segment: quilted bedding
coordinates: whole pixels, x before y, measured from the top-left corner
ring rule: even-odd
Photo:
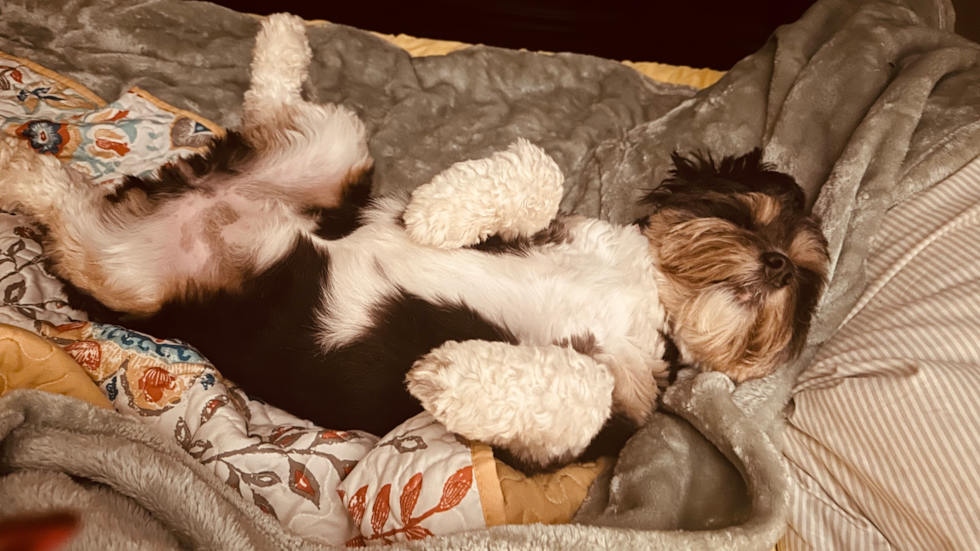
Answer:
[[[950,33],[954,16],[947,0],[820,0],[799,22],[779,29],[767,45],[704,90],[652,81],[617,62],[567,54],[545,55],[483,47],[463,48],[445,56],[416,58],[369,33],[322,22],[307,28],[315,56],[306,95],[351,106],[365,120],[376,165],[376,192],[408,191],[456,161],[498,151],[520,135],[544,147],[566,174],[564,209],[622,223],[636,218],[634,198],[664,177],[671,150],[706,149],[723,156],[762,147],[765,159],[800,181],[831,245],[832,275],[802,358],[768,378],[737,386],[712,373],[682,376],[663,396],[663,407],[626,446],[611,469],[589,471],[596,479],[570,525],[493,526],[518,516],[488,507],[507,503],[502,476],[486,490],[479,447],[431,432],[425,419],[410,420],[400,435],[383,435],[340,484],[332,486],[354,459],[337,446],[367,446],[375,441],[346,427],[315,428],[275,412],[237,392],[181,343],[166,343],[106,326],[68,324],[82,314],[70,312],[40,268],[34,231],[21,219],[5,214],[3,266],[4,320],[33,329],[46,320],[62,327],[53,331],[125,416],[49,393],[18,391],[0,398],[0,516],[84,504],[87,523],[77,540],[78,549],[324,549],[322,536],[295,533],[314,529],[303,511],[330,509],[347,515],[348,531],[329,535],[330,543],[376,543],[411,549],[540,549],[544,548],[769,549],[786,528],[788,481],[779,451],[783,414],[794,381],[842,324],[868,287],[864,262],[885,212],[958,170],[980,153],[980,47]],[[199,146],[203,138],[237,124],[256,19],[204,3],[118,0],[12,0],[0,6],[0,50],[14,56],[0,73],[0,96],[15,105],[4,127],[98,178],[112,178],[116,170],[142,171]],[[239,464],[248,454],[228,453],[216,443],[228,441],[277,457],[270,465]],[[430,476],[427,466],[393,461],[420,457],[421,444],[452,455]],[[68,81],[22,61],[27,57],[96,91],[72,95]],[[440,535],[439,520],[453,532],[459,512],[484,529]],[[357,476],[376,451],[379,467],[366,479]],[[182,385],[194,394],[171,403]],[[63,127],[55,109],[76,119]],[[56,83],[31,87],[43,75]],[[391,465],[391,478],[373,476]],[[150,162],[124,166],[145,154]],[[122,99],[105,106],[98,97]],[[243,430],[242,418],[258,424]]]

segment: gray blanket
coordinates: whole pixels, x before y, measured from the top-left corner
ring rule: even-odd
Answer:
[[[415,59],[368,33],[329,23],[308,28],[315,59],[307,92],[311,98],[346,103],[366,120],[377,165],[377,192],[409,190],[458,160],[487,155],[521,135],[546,148],[567,175],[565,209],[626,223],[638,215],[633,199],[663,179],[670,151],[700,149],[718,156],[762,147],[767,160],[798,178],[824,224],[835,265],[804,356],[771,377],[737,387],[717,375],[685,376],[666,393],[663,409],[625,448],[611,476],[595,484],[574,525],[505,527],[426,540],[405,547],[441,549],[476,548],[769,549],[785,526],[787,481],[778,451],[780,419],[794,378],[844,318],[864,289],[863,262],[878,222],[888,209],[957,170],[980,152],[980,47],[952,34],[954,16],[948,0],[820,0],[798,23],[780,28],[762,50],[739,63],[717,84],[703,92],[655,83],[614,62],[578,55],[544,55],[476,46],[444,57]],[[135,423],[64,398],[28,392],[0,399],[0,468],[0,516],[72,503],[100,513],[76,545],[80,549],[110,549],[105,538],[120,515],[147,529],[121,531],[114,548],[310,549],[217,481],[171,444],[153,437]],[[136,84],[169,102],[231,127],[238,123],[256,19],[205,3],[134,0],[9,0],[0,6],[0,51],[30,59],[77,80],[107,99]]]

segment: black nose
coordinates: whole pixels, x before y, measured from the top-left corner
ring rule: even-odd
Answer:
[[[795,267],[791,261],[783,254],[776,252],[767,252],[762,255],[761,259],[764,266],[764,272],[767,282],[775,288],[782,288],[790,283],[795,273]]]

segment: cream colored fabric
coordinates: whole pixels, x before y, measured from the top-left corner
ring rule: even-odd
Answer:
[[[108,409],[112,408],[110,403],[79,364],[54,343],[29,331],[6,324],[0,324],[0,395],[19,389],[37,389],[78,398],[94,405]]]
[[[796,383],[784,450],[793,476],[789,530],[780,546],[784,551],[936,550],[980,549],[980,423],[980,242],[980,157],[954,175],[891,210],[875,236],[866,267],[870,284],[846,321]]]

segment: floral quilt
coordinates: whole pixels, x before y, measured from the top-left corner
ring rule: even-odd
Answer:
[[[0,322],[39,331],[59,343],[84,369],[121,414],[134,418],[166,437],[171,438],[233,488],[296,535],[327,544],[357,546],[386,543],[486,527],[469,444],[422,414],[382,438],[359,431],[319,427],[246,395],[187,343],[156,338],[114,326],[87,322],[85,314],[71,309],[66,303],[60,282],[45,271],[38,231],[22,215],[0,212]],[[27,140],[39,154],[53,155],[91,178],[96,185],[113,185],[125,175],[149,173],[178,156],[198,152],[222,131],[207,120],[166,105],[138,88],[109,104],[77,84],[26,60],[0,54],[0,130]]]

